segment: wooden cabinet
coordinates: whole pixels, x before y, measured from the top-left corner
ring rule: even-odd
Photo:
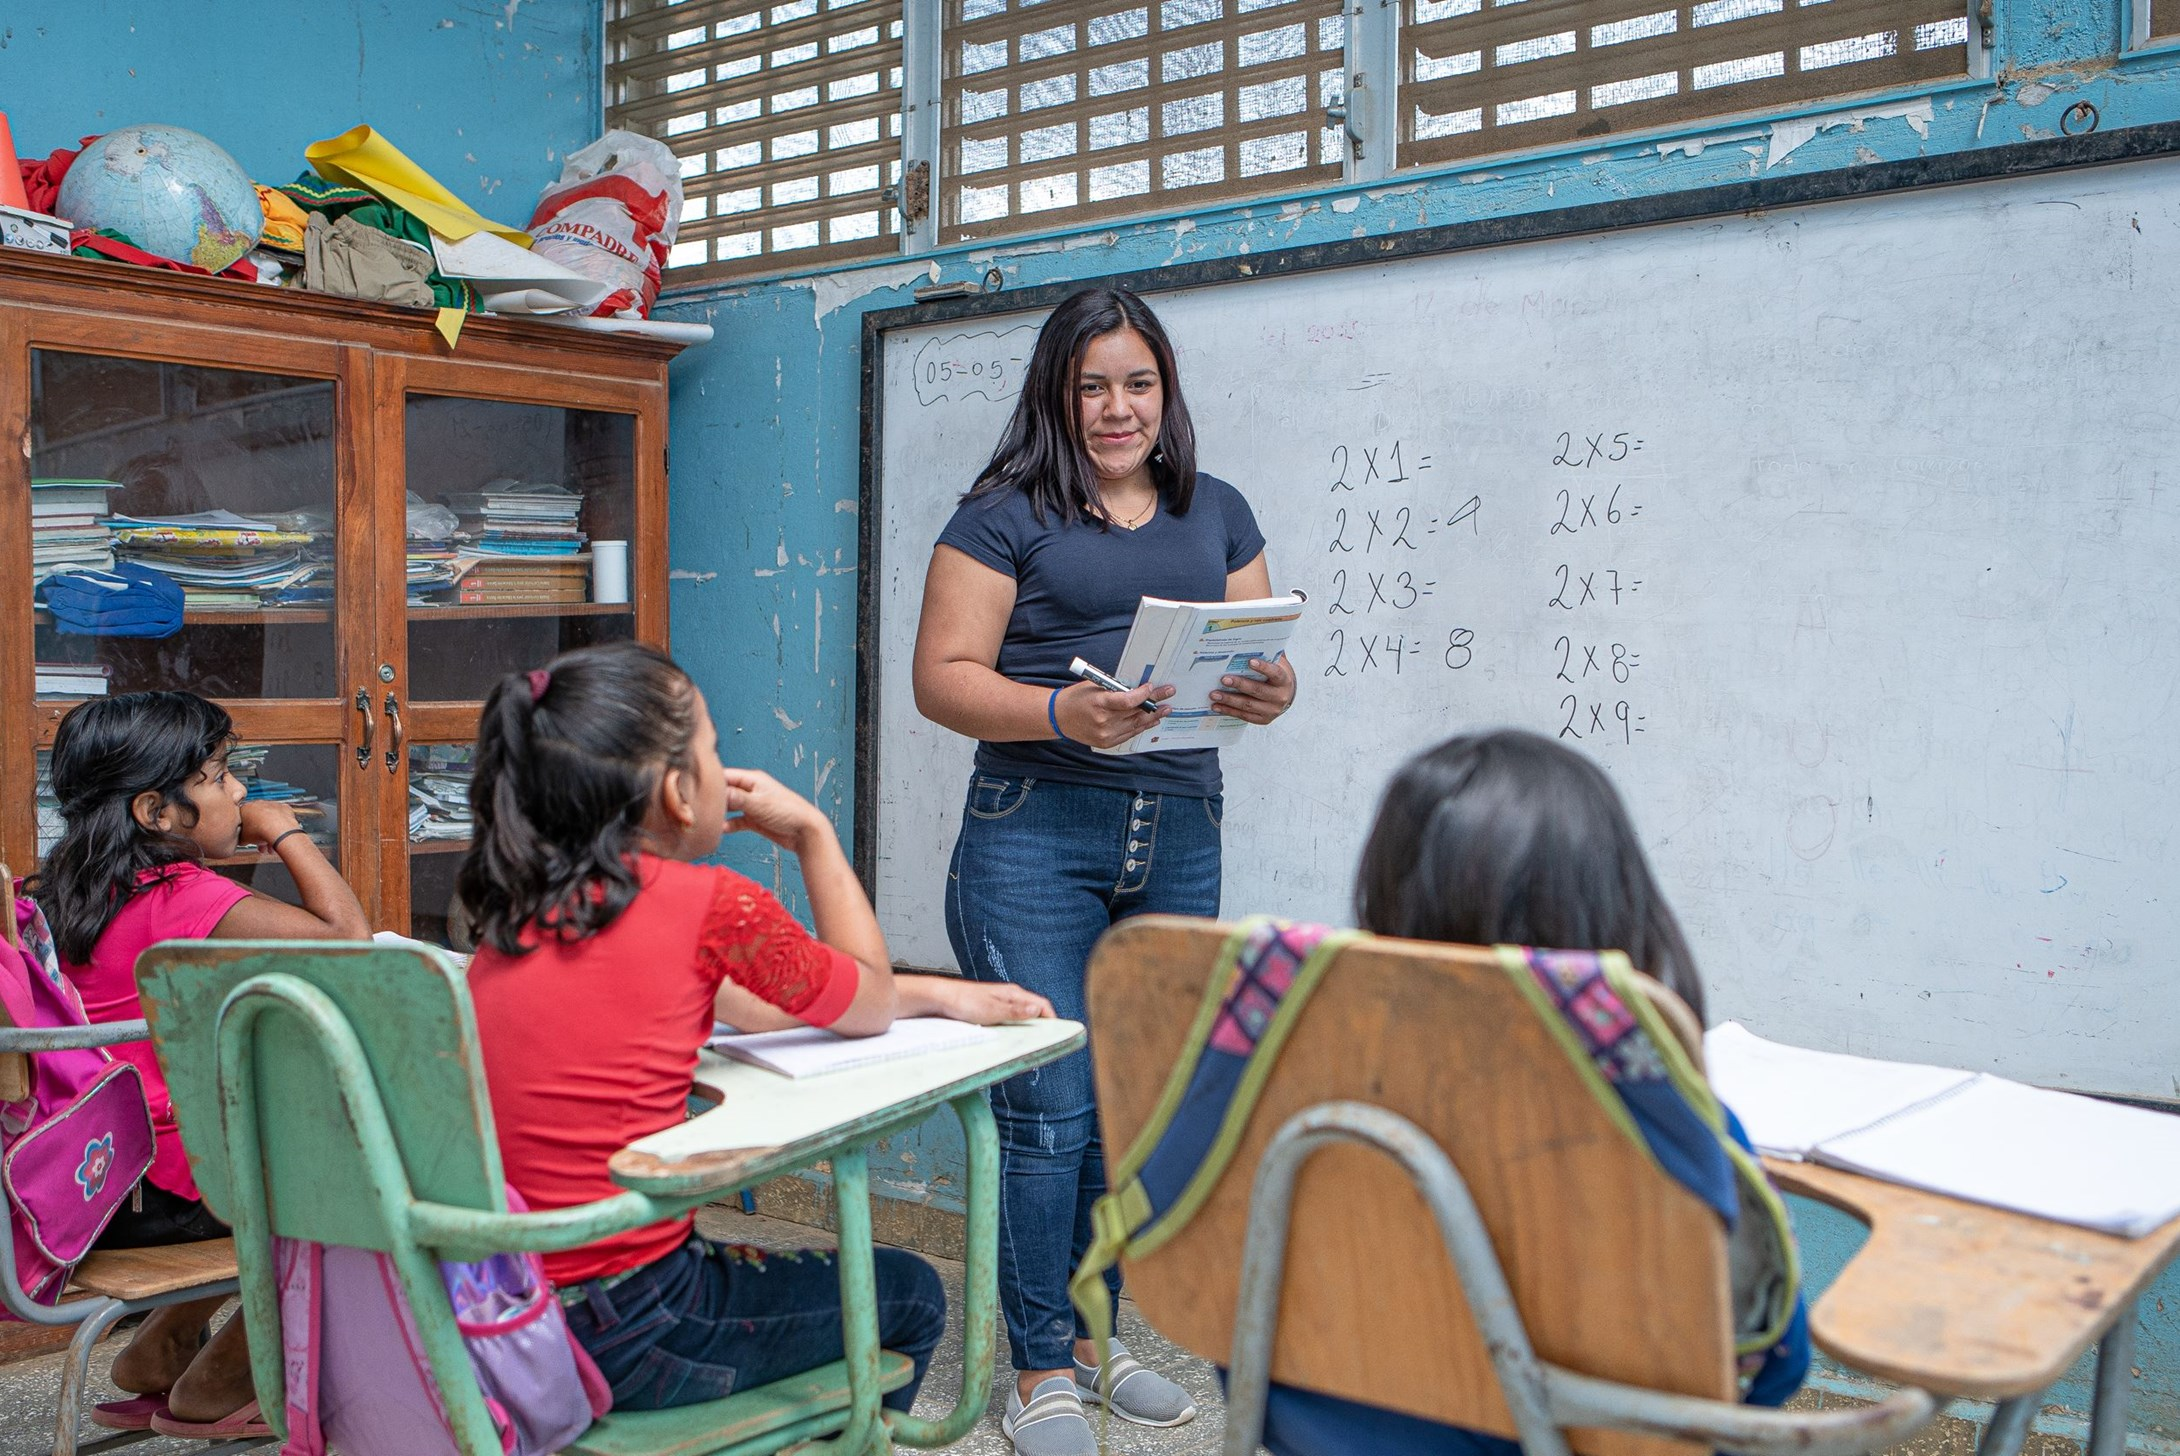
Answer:
[[[471,318],[450,351],[423,312],[93,261],[0,250],[0,582],[0,852],[11,866],[31,866],[58,818],[49,800],[40,814],[42,752],[91,677],[119,692],[182,687],[219,701],[232,714],[254,791],[292,798],[381,927],[442,940],[460,850],[459,747],[472,741],[483,696],[502,675],[538,665],[563,648],[618,639],[667,643],[666,370],[675,346],[542,324]],[[36,603],[37,577],[56,558],[110,551],[180,582],[189,596],[180,630],[159,638],[78,633]],[[253,542],[162,527],[117,530],[85,520],[94,499],[101,517],[169,518],[223,510],[272,531]],[[278,864],[244,856],[221,869],[280,896],[294,888]],[[599,543],[627,543],[626,593],[595,580]],[[584,538],[574,557],[549,554],[571,525]]]

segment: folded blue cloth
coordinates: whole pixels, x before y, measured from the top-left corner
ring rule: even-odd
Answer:
[[[179,631],[183,622],[184,590],[164,574],[133,563],[121,562],[111,571],[61,572],[46,579],[42,594],[59,632],[70,634],[118,637],[165,638]]]

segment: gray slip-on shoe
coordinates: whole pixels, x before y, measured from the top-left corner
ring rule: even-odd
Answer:
[[[1136,1361],[1119,1339],[1111,1340],[1108,1358],[1101,1370],[1076,1359],[1074,1378],[1079,1395],[1084,1401],[1105,1403],[1113,1414],[1134,1423],[1152,1427],[1175,1427],[1196,1417],[1197,1408],[1184,1389]]]
[[[1034,1388],[1029,1403],[1022,1403],[1018,1387],[1011,1381],[1000,1429],[1012,1441],[1015,1456],[1099,1456],[1098,1439],[1088,1420],[1079,1393],[1069,1377],[1064,1374],[1048,1377]]]

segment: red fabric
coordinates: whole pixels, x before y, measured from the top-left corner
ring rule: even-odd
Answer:
[[[699,1049],[712,1031],[716,991],[726,978],[812,1025],[831,1025],[848,1007],[859,981],[854,959],[816,940],[765,889],[733,871],[646,857],[640,863],[641,890],[607,929],[574,943],[547,938],[525,956],[480,949],[468,975],[506,1180],[533,1210],[556,1209],[614,1196],[622,1191],[609,1177],[608,1160],[629,1143],[683,1121]],[[668,1255],[688,1238],[694,1216],[684,1215],[545,1257],[548,1275],[561,1286],[624,1272]]]
[[[95,135],[80,139],[78,149],[59,148],[43,160],[22,160],[18,163],[27,195],[29,210],[57,217],[57,200],[61,182],[82,148],[97,140]]]
[[[203,276],[215,276],[204,268],[148,252],[120,239],[77,227],[70,235],[71,252],[90,252],[115,261]],[[258,282],[258,273],[244,256],[216,275],[251,282]]]
[[[81,966],[62,960],[62,971],[78,989],[88,1020],[95,1024],[143,1018],[134,972],[139,955],[152,944],[169,939],[207,939],[231,908],[250,894],[246,888],[201,866],[183,863],[145,872],[141,882],[147,886],[123,907],[94,945],[89,962]],[[137,1041],[110,1048],[116,1057],[134,1063],[141,1071],[155,1134],[154,1160],[147,1177],[155,1186],[188,1200],[200,1198],[177,1127],[169,1090],[150,1044]]]

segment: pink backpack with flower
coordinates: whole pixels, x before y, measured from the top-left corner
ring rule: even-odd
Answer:
[[[31,1054],[28,1097],[0,1103],[0,1189],[10,1205],[15,1270],[25,1292],[38,1303],[56,1304],[69,1276],[152,1163],[154,1133],[139,1070],[100,1047]],[[17,895],[13,907],[16,935],[0,941],[0,1002],[11,1025],[21,1028],[79,1028],[89,1024],[77,993],[60,972],[52,936],[34,901]]]
[[[460,1456],[444,1397],[428,1363],[414,1314],[390,1257],[386,1253],[275,1237],[274,1260],[281,1312],[288,1432],[285,1456]],[[612,1406],[610,1388],[587,1352],[575,1340],[539,1255],[503,1253],[481,1261],[440,1263],[440,1274],[488,1415],[500,1436],[503,1456],[546,1456],[569,1445]],[[518,1193],[506,1188],[510,1212],[528,1211]]]

